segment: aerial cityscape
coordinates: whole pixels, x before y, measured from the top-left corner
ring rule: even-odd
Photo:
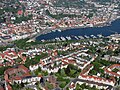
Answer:
[[[0,0],[0,90],[120,90],[120,0]]]

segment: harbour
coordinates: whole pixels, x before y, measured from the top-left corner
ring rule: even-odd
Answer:
[[[86,38],[95,38],[105,36],[105,37],[110,35],[113,34],[118,33],[119,35],[120,31],[120,19],[119,19],[115,20],[115,21],[110,24],[112,25],[101,27],[97,27],[83,28],[77,28],[64,30],[64,31],[59,29],[57,30],[52,30],[51,32],[41,35],[40,34],[37,38],[36,36],[36,40],[42,41],[47,40],[57,40],[59,41],[64,40],[62,41],[69,40],[78,40]]]

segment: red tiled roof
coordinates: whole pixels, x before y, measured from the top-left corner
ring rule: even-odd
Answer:
[[[0,54],[0,55],[3,59],[5,55],[4,54]]]
[[[21,78],[19,77],[15,77],[14,80],[21,80]]]
[[[0,86],[0,90],[4,90],[4,88]]]
[[[5,75],[4,76],[5,80],[9,80],[7,81],[11,80],[15,80],[13,79],[18,80],[19,80],[26,76],[30,76],[28,68],[24,67],[26,66],[20,65],[19,64],[18,68],[11,68],[7,69],[4,73]],[[11,75],[19,71],[22,71],[23,72],[22,76],[16,76],[8,77],[8,75]]]
[[[12,87],[8,84],[7,86],[8,90],[12,90]]]
[[[111,80],[107,80],[107,79],[95,76],[92,76],[80,74],[80,76],[82,76],[84,78],[89,79],[93,79],[98,81],[102,81],[102,79],[105,83],[107,81],[110,82],[114,82]]]
[[[104,69],[106,73],[113,75],[118,76],[120,77],[120,74],[117,73],[109,70],[110,69],[106,68]],[[114,64],[109,67],[111,70],[117,67],[120,67],[120,64]]]
[[[66,65],[67,64],[69,63],[65,61],[61,61],[64,62],[62,63]]]
[[[21,10],[20,9],[17,13],[18,15],[22,15],[23,11]]]
[[[73,84],[70,85],[70,88],[74,88],[75,86],[74,82]]]

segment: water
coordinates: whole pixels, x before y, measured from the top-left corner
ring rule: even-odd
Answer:
[[[114,20],[116,21],[112,22],[110,26],[99,27],[87,28],[82,28],[74,29],[70,29],[60,32],[59,31],[53,32],[43,35],[38,36],[36,39],[37,40],[49,40],[57,38],[55,37],[60,37],[75,36],[83,36],[87,35],[88,36],[93,35],[97,36],[98,34],[102,34],[104,36],[108,36],[112,34],[119,33],[120,35],[120,19],[117,19],[119,20]]]

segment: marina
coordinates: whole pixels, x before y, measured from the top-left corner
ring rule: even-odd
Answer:
[[[59,29],[57,30],[53,30],[49,33],[41,35],[37,37],[36,36],[36,40],[42,41],[47,40],[61,41],[70,40],[78,40],[86,38],[88,39],[91,38],[98,38],[96,37],[101,38],[104,36],[104,37],[108,36],[112,34],[118,33],[119,35],[120,31],[120,19],[117,19],[119,20],[114,20],[116,21],[112,22],[110,26],[98,27],[86,28],[82,28],[68,29],[63,31]]]
[[[87,39],[91,38],[95,39],[96,38],[100,38],[105,37],[101,35],[102,37],[97,36],[97,37],[93,35],[93,36],[90,37],[85,35],[86,36],[72,36],[60,37],[56,37],[55,39],[51,39],[51,41],[61,41],[74,40],[81,40],[86,38]],[[46,40],[43,39],[40,41],[44,42]]]

